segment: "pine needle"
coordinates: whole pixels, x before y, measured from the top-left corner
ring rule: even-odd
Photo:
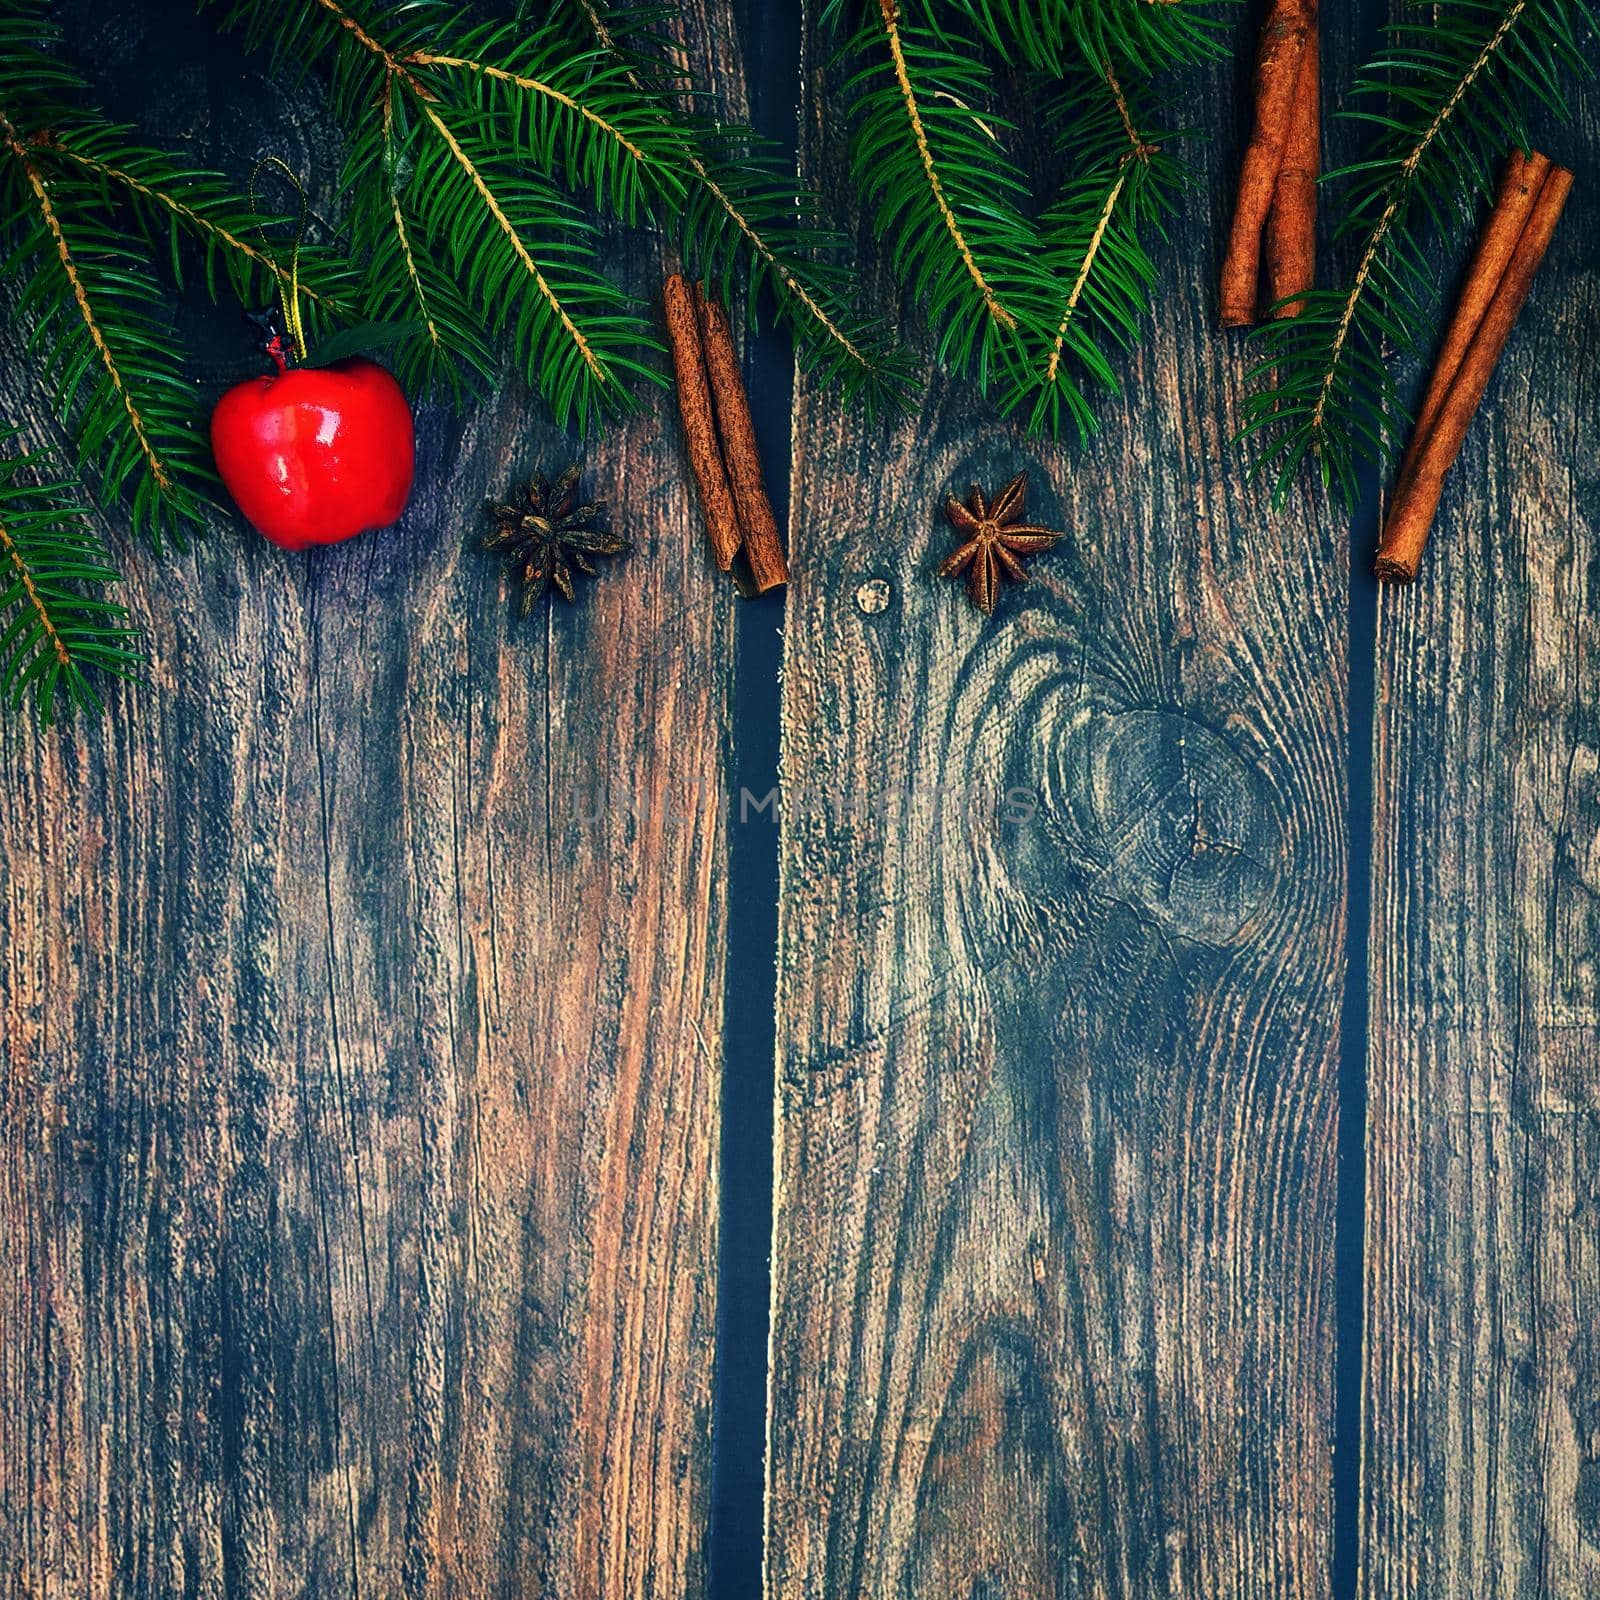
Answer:
[[[159,495],[169,498],[173,495],[172,478],[150,438],[150,434],[96,313],[85,283],[85,277],[76,264],[44,178],[8,118],[0,110],[0,136],[18,164],[28,184],[90,342],[123,409],[148,472]]]

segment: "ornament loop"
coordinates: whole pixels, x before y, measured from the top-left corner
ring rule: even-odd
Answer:
[[[264,224],[260,220],[261,213],[256,198],[257,180],[263,169],[270,167],[279,171],[295,190],[299,202],[295,235],[293,241],[288,285],[286,291],[279,271],[279,293],[285,321],[299,359],[305,362],[308,353],[299,306],[298,271],[299,254],[308,219],[308,203],[304,187],[298,177],[285,161],[273,154],[259,159],[252,172],[248,189],[249,202],[257,217],[257,232],[265,252],[277,271],[277,263],[267,242]]]

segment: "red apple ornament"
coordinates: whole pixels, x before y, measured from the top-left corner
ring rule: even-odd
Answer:
[[[275,340],[272,352],[279,371],[240,383],[222,396],[211,417],[211,442],[220,477],[248,521],[271,542],[290,550],[340,541],[367,530],[386,527],[401,517],[414,479],[413,420],[401,387],[385,369],[359,356],[320,367],[287,368]]]

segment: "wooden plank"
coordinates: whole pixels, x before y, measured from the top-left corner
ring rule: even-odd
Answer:
[[[461,419],[424,409],[416,499],[399,531],[290,559],[222,520],[192,559],[128,552],[130,600],[154,647],[151,689],[116,696],[107,719],[43,738],[14,718],[0,724],[0,1008],[7,1051],[0,1110],[0,1540],[7,1596],[691,1596],[702,1592],[709,1461],[728,739],[734,596],[708,564],[669,409],[655,404],[589,451],[587,481],[637,544],[569,609],[519,620],[497,562],[477,550],[483,499],[572,450],[517,385]],[[188,139],[238,175],[267,147],[333,181],[325,130],[296,121],[293,103],[210,67],[177,4],[117,36],[118,83],[149,86],[157,138]],[[699,59],[738,63],[725,5],[696,16]],[[8,359],[2,408],[42,434],[38,397]],[[664,267],[648,249],[629,259],[636,288],[655,293]]]
[[[1215,328],[1214,275],[1231,163],[1212,146],[1185,152],[1205,167],[1167,260],[1157,331],[1131,357],[1086,451],[1028,443],[958,384],[936,382],[915,417],[869,431],[810,382],[798,392],[792,592],[785,655],[777,1205],[768,1537],[773,1598],[1047,1596],[1322,1597],[1330,1555],[1336,1059],[1345,934],[1346,560],[1343,527],[1310,492],[1275,516],[1230,449],[1246,360]],[[973,480],[993,488],[1027,467],[1033,513],[1070,535],[987,622],[934,569],[953,543],[936,509]],[[814,40],[803,117],[809,164],[847,215],[839,97]],[[1204,73],[1173,122],[1205,124],[1229,77]],[[863,609],[857,586],[886,582],[887,609]]]
[[[1593,440],[1600,427],[1599,290],[1592,267],[1600,200],[1575,158],[1600,130],[1600,100],[1589,94],[1579,128],[1540,141],[1581,173],[1558,233],[1449,484],[1417,584],[1381,592],[1377,624],[1368,1135],[1363,1593],[1375,1600],[1471,1595],[1474,1600],[1554,1600],[1600,1592],[1600,851],[1600,556]]]

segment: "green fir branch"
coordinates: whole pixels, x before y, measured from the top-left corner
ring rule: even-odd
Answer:
[[[480,112],[502,120],[514,130],[518,148],[535,167],[629,224],[660,220],[681,204],[693,151],[688,131],[643,98],[627,63],[597,43],[585,48],[575,45],[566,28],[550,22],[531,30],[515,21],[474,29],[446,49],[418,49],[408,58],[426,84],[463,78]]]
[[[367,318],[404,317],[418,334],[396,357],[403,379],[450,377],[452,368],[488,375],[493,342],[507,332],[528,376],[544,393],[558,419],[588,428],[627,404],[626,378],[661,379],[657,363],[638,359],[660,348],[643,310],[599,271],[600,238],[585,208],[673,233],[691,271],[727,282],[738,262],[749,264],[754,289],[769,289],[805,363],[872,404],[904,390],[904,363],[885,351],[879,330],[851,315],[848,278],[835,263],[840,238],[817,223],[817,207],[746,130],[681,112],[675,103],[678,80],[662,68],[647,21],[580,0],[538,19],[469,27],[436,0],[289,0],[238,0],[228,16],[285,71],[330,62],[335,113],[353,135],[341,187],[353,200],[351,236],[368,255],[362,310]]]
[[[200,247],[204,287],[214,304],[230,292],[242,306],[254,306],[287,292],[296,277],[310,336],[314,337],[324,319],[349,314],[340,301],[354,287],[331,249],[302,241],[295,273],[291,271],[288,242],[278,252],[268,246],[268,237],[288,237],[294,218],[258,210],[220,174],[194,166],[178,155],[137,143],[135,130],[105,121],[96,114],[73,109],[33,141],[39,160],[48,168],[69,169],[100,186],[100,199],[109,212],[125,206],[137,221],[152,250],[163,255],[174,284],[183,292],[188,274],[187,243]]]
[[[885,245],[891,266],[926,311],[941,362],[974,375],[985,389],[997,377],[1003,387],[1026,373],[1026,348],[1049,339],[1056,289],[1042,262],[1042,239],[1030,212],[1030,184],[1004,146],[1013,126],[993,108],[993,84],[979,38],[957,33],[954,12],[946,9],[935,26],[903,17],[894,0],[862,0],[862,17],[844,48],[856,67],[845,92],[858,90],[850,148],[851,172],[873,214],[874,232]],[[841,27],[848,0],[829,0],[823,21]]]
[[[46,175],[4,110],[0,108],[0,213],[22,221],[5,270],[23,281],[19,308],[30,325],[26,350],[44,372],[58,416],[73,435],[80,466],[97,460],[100,498],[113,502],[129,489],[133,527],[156,543],[199,520],[211,471],[195,428],[195,392],[181,375],[181,359],[166,312],[166,300],[139,253],[96,211],[94,186]]]
[[[637,305],[590,264],[596,252],[592,228],[574,206],[507,152],[502,141],[424,102],[416,108],[415,127],[429,137],[415,140],[414,206],[425,240],[444,251],[469,301],[482,309],[491,335],[509,331],[529,382],[541,390],[561,427],[573,419],[581,433],[591,432],[604,415],[626,410],[630,404],[622,379],[629,374],[660,382],[659,371],[639,359],[637,351],[659,349],[659,343]]]
[[[779,320],[792,335],[801,367],[840,387],[847,402],[860,401],[869,418],[886,409],[904,409],[910,389],[909,365],[888,343],[883,323],[865,321],[854,311],[855,281],[843,264],[848,245],[841,232],[822,223],[820,196],[798,186],[779,153],[746,126],[681,115],[675,104],[688,86],[661,61],[664,45],[641,19],[607,9],[601,0],[572,0],[596,41],[621,63],[629,85],[662,124],[681,123],[687,134],[684,202],[672,229],[689,272],[717,282],[726,301],[738,263],[749,263],[752,315],[764,290],[772,298]]]
[[[1264,385],[1246,401],[1244,433],[1261,441],[1260,468],[1272,474],[1280,500],[1307,457],[1315,459],[1324,485],[1345,505],[1354,500],[1359,465],[1392,461],[1402,445],[1409,416],[1394,384],[1393,357],[1423,351],[1436,324],[1440,286],[1426,248],[1434,230],[1458,231],[1479,199],[1491,195],[1494,169],[1513,147],[1530,148],[1525,112],[1531,105],[1560,120],[1568,116],[1562,81],[1586,72],[1578,34],[1594,25],[1585,0],[1440,0],[1388,30],[1388,42],[1358,76],[1349,117],[1378,129],[1370,154],[1324,180],[1346,182],[1338,238],[1349,250],[1352,265],[1340,286],[1310,291],[1301,316],[1270,321],[1258,333],[1261,357],[1250,376]]]
[[[404,306],[417,332],[396,358],[403,378],[448,376],[447,366],[487,375],[494,370],[493,348],[503,339],[560,424],[587,433],[632,406],[627,380],[663,381],[657,365],[641,357],[661,347],[644,310],[599,270],[600,241],[595,223],[558,185],[569,182],[592,202],[626,217],[643,215],[677,184],[670,159],[673,136],[631,102],[614,70],[596,58],[574,60],[569,34],[558,28],[465,27],[457,9],[432,1],[240,0],[227,15],[286,72],[320,61],[329,67],[334,111],[351,136],[341,188],[352,197],[357,243],[367,254],[362,311],[380,317]]]
[[[1145,88],[1153,73],[1216,55],[1216,20],[1182,0],[871,0],[858,0],[863,19],[845,47],[860,95],[851,150],[852,175],[875,210],[875,226],[898,273],[928,310],[941,362],[975,375],[1005,414],[1022,413],[1033,431],[1058,436],[1070,422],[1082,436],[1093,426],[1092,386],[1116,387],[1114,354],[1134,342],[1148,314],[1157,271],[1149,249],[1162,240],[1184,169],[1163,147],[1179,135],[1157,132]],[[995,61],[1020,78],[1020,90],[1059,129],[1056,165],[1066,176],[1054,200],[1039,215],[1029,181],[1007,148],[1016,130],[998,110]],[[824,14],[838,21],[846,0],[833,0]]]
[[[129,491],[134,527],[157,543],[198,519],[209,470],[193,428],[195,396],[183,377],[164,296],[142,257],[105,204],[100,180],[70,165],[52,165],[48,130],[72,113],[60,97],[61,91],[81,91],[84,85],[50,53],[59,36],[41,5],[11,0],[0,15],[0,225],[6,242],[2,274],[20,284],[17,305],[28,333],[26,350],[43,371],[58,417],[74,439],[80,466],[98,458],[99,494],[110,501]]]
[[[868,419],[905,408],[911,387],[910,363],[891,343],[883,321],[863,319],[855,309],[856,279],[843,262],[845,246],[842,236],[820,220],[820,198],[809,191],[797,194],[794,175],[785,173],[778,151],[744,127],[702,126],[698,131],[699,152],[692,168],[700,184],[691,192],[675,232],[688,270],[720,285],[721,298],[730,301],[732,282],[741,261],[749,266],[752,311],[763,291],[770,293],[780,321],[794,340],[799,366],[829,384],[838,384],[847,403],[860,402]]]
[[[1042,222],[1047,261],[1058,283],[1066,286],[1053,336],[1034,365],[1030,383],[1018,386],[1001,402],[1008,413],[1027,406],[1029,430],[1058,437],[1069,418],[1083,440],[1096,424],[1085,380],[1112,391],[1119,387],[1113,356],[1135,344],[1150,311],[1158,270],[1149,250],[1151,241],[1166,242],[1166,224],[1186,179],[1183,167],[1165,148],[1178,134],[1152,132],[1154,111],[1124,90],[1114,71],[1095,73],[1081,66],[1067,81],[1063,99],[1078,109],[1066,117],[1060,144],[1061,163],[1068,176]]]
[[[77,485],[59,480],[36,455],[0,452],[0,690],[14,708],[31,696],[41,726],[51,726],[60,705],[98,711],[102,704],[93,678],[100,673],[135,679],[145,659],[137,647],[138,631],[127,623],[126,609],[107,598],[107,591],[118,579],[78,497]],[[15,442],[15,430],[0,431],[0,447]]]
[[[419,331],[390,350],[398,380],[408,388],[445,388],[460,397],[464,375],[471,384],[491,380],[500,363],[453,270],[424,245],[410,199],[415,164],[403,151],[395,135],[397,91],[392,76],[384,82],[379,144],[364,151],[369,171],[354,183],[350,230],[354,237],[371,241],[362,291],[363,312],[371,321],[409,326]]]

